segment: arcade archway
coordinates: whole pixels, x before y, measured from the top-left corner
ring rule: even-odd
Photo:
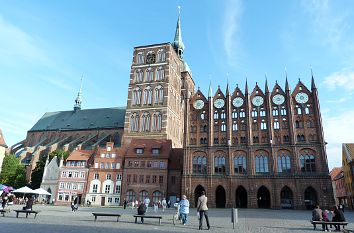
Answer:
[[[219,185],[216,190],[215,193],[216,200],[215,198],[216,204],[216,208],[225,208],[226,200],[226,193],[224,188],[220,185]]]
[[[258,189],[257,196],[258,208],[270,208],[270,203],[271,205],[270,198],[270,193],[268,189],[264,186],[262,186]]]
[[[239,208],[247,208],[247,193],[246,189],[242,186],[239,186],[236,190],[236,207]]]

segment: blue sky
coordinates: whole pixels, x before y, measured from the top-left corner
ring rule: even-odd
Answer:
[[[68,1],[25,1],[7,0],[1,1],[0,14],[0,127],[3,131],[7,144],[11,145],[25,138],[26,133],[45,112],[72,109],[80,84],[80,77],[84,75],[83,92],[83,108],[92,108],[125,106],[133,47],[143,45],[173,41],[178,13],[177,6],[181,5],[182,36],[186,47],[184,56],[192,70],[195,83],[206,93],[210,78],[215,91],[218,85],[225,89],[228,77],[232,89],[237,83],[243,88],[246,75],[251,89],[257,81],[263,87],[266,73],[271,88],[277,80],[284,87],[286,68],[291,87],[295,86],[299,78],[307,85],[310,86],[311,66],[318,86],[330,168],[341,165],[341,142],[354,142],[354,137],[350,130],[354,128],[354,39],[354,4],[351,0],[333,1],[296,0],[282,1],[233,0],[185,1],[179,0],[161,1],[94,1],[86,0]]]

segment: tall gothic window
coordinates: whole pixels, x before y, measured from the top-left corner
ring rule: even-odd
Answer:
[[[269,172],[268,165],[268,157],[264,155],[257,155],[255,158],[255,169],[257,174],[262,174],[267,173]]]
[[[144,52],[140,51],[142,52],[138,52],[137,57],[137,64],[143,64],[144,62]]]
[[[135,71],[135,82],[138,83],[142,82],[143,80],[143,71],[140,69],[139,69]]]
[[[235,131],[239,130],[238,129],[238,126],[236,122],[234,122],[232,126],[232,130]]]
[[[223,156],[216,156],[214,159],[214,169],[215,173],[220,173],[218,174],[225,173],[225,157]]]
[[[166,53],[164,49],[159,49],[161,50],[158,50],[157,56],[157,60],[158,62],[162,62],[166,60]]]
[[[246,157],[244,156],[236,156],[238,157],[234,157],[234,171],[235,175],[236,173],[241,174],[245,174],[246,172]]]
[[[280,125],[279,127],[279,122],[278,121],[274,121],[274,129],[279,129]]]
[[[163,89],[164,88],[160,85],[156,87],[155,90],[155,104],[163,104],[164,93]]]
[[[283,116],[287,115],[287,112],[284,106],[283,106],[281,110],[281,115]]]
[[[141,101],[141,89],[138,87],[137,86],[133,92],[132,101],[132,105],[140,105]]]
[[[226,124],[223,122],[221,125],[221,130],[222,132],[226,132]]]
[[[147,68],[145,72],[146,74],[145,80],[148,82],[153,81],[154,74],[154,70],[152,68],[148,68],[148,70]]]
[[[150,86],[147,86],[144,91],[143,102],[144,105],[151,105],[152,103],[152,91]]]
[[[207,174],[207,160],[205,156],[194,156],[193,159],[192,163],[193,165],[193,173],[198,174]]]
[[[142,121],[142,131],[145,132],[150,131],[150,121],[151,123],[150,114],[146,112],[144,114],[143,112]]]
[[[157,67],[156,74],[156,80],[159,81],[163,80],[165,75],[164,69],[163,67],[159,67],[158,69]]]
[[[290,173],[291,171],[291,166],[290,159],[289,155],[283,154],[279,155],[278,156],[278,173]]]
[[[130,130],[133,132],[137,132],[139,129],[139,115],[137,113],[133,113],[131,116],[130,121]]]
[[[309,155],[307,154],[305,155],[301,155],[300,158],[300,167],[302,172],[314,172],[316,171],[315,166],[315,157],[313,155]]]
[[[264,123],[264,120],[262,120],[261,125],[261,130],[266,130],[267,129],[267,125],[265,121]]]
[[[160,112],[156,112],[156,114],[155,112],[153,116],[152,129],[154,131],[161,131],[162,119],[161,113]]]
[[[232,113],[232,118],[235,119],[237,118],[237,111],[234,109]]]
[[[244,118],[245,117],[245,113],[244,110],[241,110],[239,114],[241,118]]]
[[[214,119],[219,119],[219,116],[218,111],[214,111]]]

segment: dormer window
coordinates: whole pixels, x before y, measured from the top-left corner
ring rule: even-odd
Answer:
[[[111,151],[112,147],[111,149],[111,146],[107,146],[107,151]]]
[[[158,148],[153,148],[152,150],[152,154],[155,155],[161,154],[160,153],[160,149]]]
[[[136,154],[143,154],[144,150],[143,148],[136,148]]]

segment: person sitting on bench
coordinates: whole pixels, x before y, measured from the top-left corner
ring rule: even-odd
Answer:
[[[332,222],[344,222],[346,221],[343,213],[337,206],[334,206],[333,209],[333,215]],[[340,231],[340,225],[334,224],[335,229],[339,231]]]
[[[28,210],[32,211],[33,201],[34,203],[34,197],[30,197],[26,203],[26,206],[23,207],[23,210]]]
[[[139,206],[137,212],[138,210],[138,215],[145,215],[146,211],[146,206],[142,201],[141,204]],[[142,216],[141,218],[141,222],[144,223],[144,220]]]

